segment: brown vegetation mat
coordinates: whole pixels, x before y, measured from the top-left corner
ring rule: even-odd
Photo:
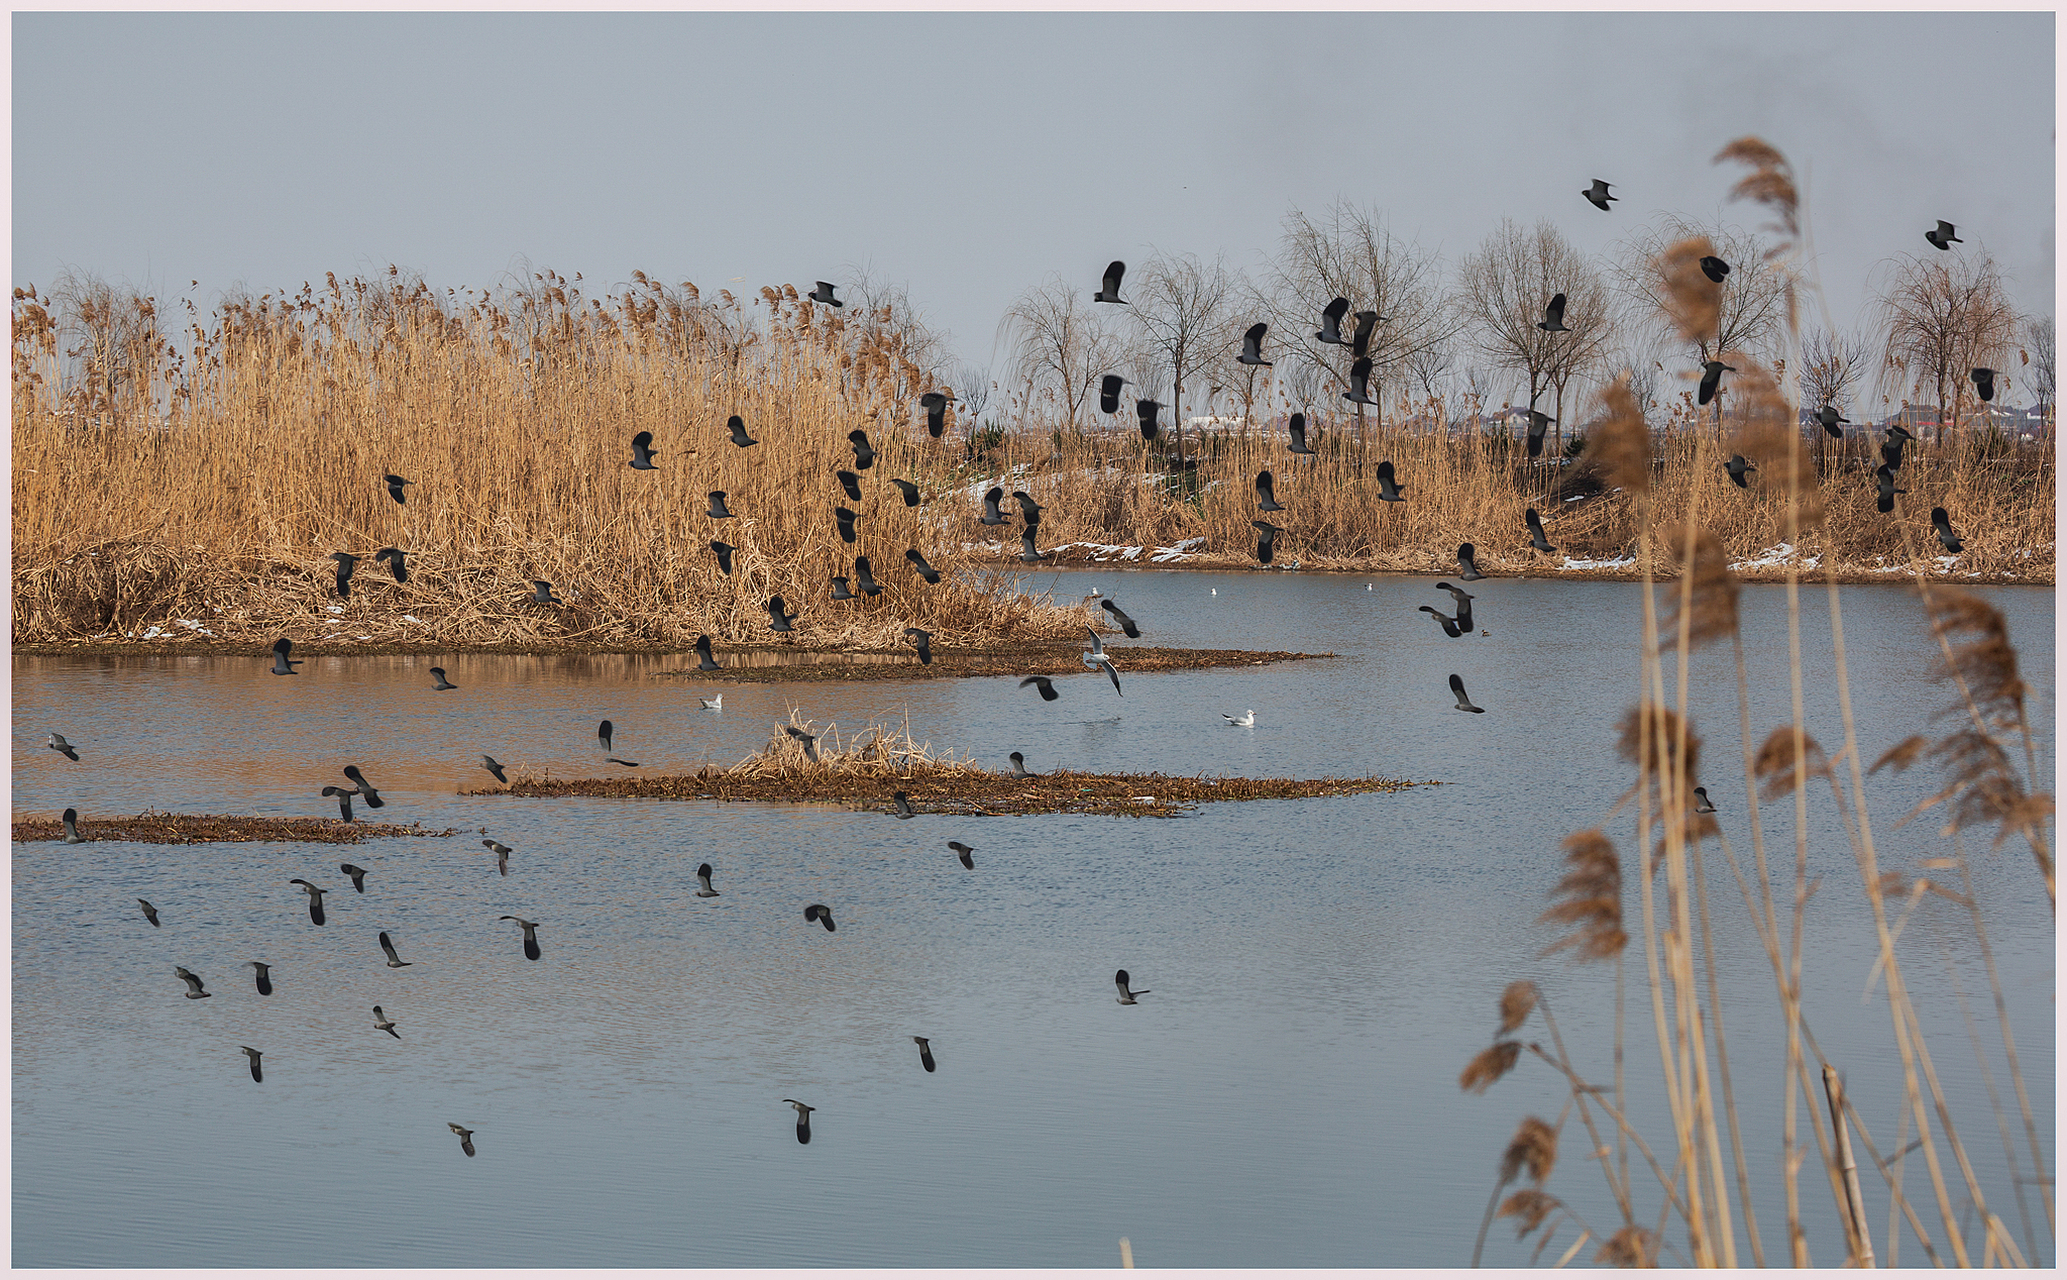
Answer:
[[[465,795],[505,794],[530,798],[578,796],[652,799],[838,803],[855,810],[889,810],[893,791],[904,791],[915,811],[983,816],[1077,813],[1140,817],[1170,817],[1203,802],[1288,799],[1399,791],[1422,785],[1441,785],[1393,778],[1274,779],[1177,777],[1155,774],[1100,774],[1058,771],[1026,778],[991,773],[951,762],[916,762],[906,776],[829,769],[762,772],[748,768],[699,770],[696,774],[659,777],[561,780],[517,779],[508,787],[461,792]]]
[[[373,838],[402,837],[444,837],[456,834],[456,829],[434,830],[416,824],[344,823],[331,819],[147,813],[128,818],[78,820],[76,826],[84,840],[165,844],[279,841],[327,844],[357,844]],[[19,819],[13,823],[12,839],[18,843],[60,841],[63,835],[60,821],[41,819]]]
[[[730,666],[714,673],[691,669],[661,673],[664,678],[757,683],[975,677],[1017,677],[1091,672],[1082,662],[1083,646],[995,646],[966,650],[934,649],[931,665],[921,665],[912,651],[865,651],[858,654],[826,653],[821,661]],[[1312,654],[1284,651],[1211,650],[1109,645],[1123,680],[1134,674],[1336,657],[1333,653]]]

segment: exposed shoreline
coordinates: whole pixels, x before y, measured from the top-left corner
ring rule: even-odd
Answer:
[[[127,818],[78,819],[76,826],[84,842],[123,842],[165,844],[189,844],[235,842],[300,842],[338,845],[364,843],[367,839],[413,837],[443,838],[457,834],[457,829],[429,829],[417,824],[342,822],[335,819],[181,814],[150,812]],[[10,836],[15,843],[60,841],[63,835],[60,821],[49,819],[15,819]]]

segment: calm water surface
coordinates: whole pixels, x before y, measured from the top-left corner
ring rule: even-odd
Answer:
[[[1539,923],[1566,834],[1601,821],[1631,779],[1611,744],[1636,687],[1639,589],[1627,584],[1487,580],[1475,605],[1485,637],[1448,641],[1415,605],[1450,606],[1428,579],[1085,571],[1038,578],[1066,599],[1100,586],[1146,626],[1142,643],[1333,651],[1327,662],[1128,676],[1120,699],[1098,673],[1063,679],[1052,705],[1002,679],[726,686],[723,712],[700,711],[685,658],[319,658],[277,680],[263,659],[16,659],[14,812],[334,814],[319,790],[356,762],[390,802],[380,815],[461,834],[356,846],[14,845],[14,1263],[24,1266],[1112,1265],[1123,1234],[1144,1266],[1463,1265],[1503,1146],[1523,1114],[1559,1115],[1558,1082],[1531,1060],[1482,1097],[1459,1093],[1456,1073],[1490,1039],[1502,985],[1538,980],[1583,1071],[1612,1078],[1613,969],[1539,958],[1556,933]],[[616,721],[618,754],[656,772],[731,762],[762,745],[791,707],[849,733],[875,717],[1002,769],[1015,748],[1035,767],[1288,776],[1382,773],[1444,782],[1404,794],[1207,807],[1181,819],[890,817],[829,807],[472,797],[484,751],[525,772],[604,773],[595,723]],[[1875,952],[1856,870],[1824,795],[1815,806],[1806,969],[1811,1024],[1884,1148],[1894,1143],[1900,1080],[1883,999],[1864,996]],[[1907,926],[1900,953],[1988,1204],[2024,1240],[2003,1148],[1957,1002],[1968,998],[2008,1098],[1985,982],[1963,913],[1933,897]],[[1771,978],[1727,869],[1710,856],[1724,1011],[1758,1214],[1770,1257],[1784,1248],[1778,1102],[1782,1047]],[[2054,1133],[2053,928],[2028,852],[1981,841],[1979,886],[2041,1134]],[[1924,729],[1946,695],[1926,679],[1935,647],[1910,594],[1867,587],[1843,593],[1853,695],[1865,759]],[[1736,849],[1750,850],[1728,648],[1692,663],[1705,778]],[[1784,591],[1745,588],[1755,736],[1788,720]],[[1996,591],[2011,623],[2052,777],[2053,593]],[[1920,770],[1868,784],[1882,865],[1900,869],[1945,851],[1931,819],[1894,825],[1936,782]],[[1803,592],[1810,729],[1833,753],[1842,743],[1823,590]],[[1669,1144],[1642,986],[1631,985],[1630,1104],[1656,1145]],[[1618,1224],[1575,1122],[1549,1186],[1594,1226]],[[1812,1161],[1801,1182],[1817,1262],[1843,1260],[1834,1209]],[[293,876],[330,888],[328,925],[312,927]],[[1523,1264],[1529,1247],[1498,1226],[1486,1261]],[[812,1144],[798,1145],[786,1096],[817,1105]],[[1121,1008],[1109,979],[1122,966],[1152,995]],[[1458,715],[1445,685],[1454,670],[1488,715]],[[173,965],[201,973],[215,997],[185,1001]],[[542,922],[537,964],[504,913]],[[697,900],[692,870],[707,859],[723,897]],[[516,848],[502,879],[476,828]],[[832,904],[839,932],[804,925],[807,902]],[[79,744],[77,765],[41,747],[50,728]],[[273,964],[274,995],[256,994],[247,959]],[[1874,1222],[1886,1222],[1885,1186],[1863,1169]],[[252,1084],[240,1044],[265,1051],[266,1081]],[[372,869],[362,897],[336,869],[345,860]],[[475,1129],[479,1158],[465,1159],[447,1121]],[[929,1035],[940,1069],[923,1073],[911,1035]],[[400,1041],[373,1030],[374,1003],[399,1023]],[[948,839],[975,846],[974,873],[954,862]],[[1254,729],[1228,729],[1219,713],[1250,708]],[[412,967],[383,965],[381,929]],[[433,662],[462,688],[431,693]],[[1929,1202],[1920,1158],[1906,1186]]]

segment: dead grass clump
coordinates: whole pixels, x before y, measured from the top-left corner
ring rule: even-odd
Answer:
[[[1739,369],[1732,385],[1741,414],[1731,448],[1756,464],[1763,487],[1771,487],[1784,501],[1791,492],[1798,503],[1795,519],[1799,530],[1813,529],[1825,523],[1826,509],[1815,463],[1807,448],[1795,412],[1767,369],[1737,352],[1726,356]]]
[[[369,839],[404,837],[444,837],[456,834],[455,829],[427,829],[418,824],[346,823],[331,819],[177,814],[148,812],[129,818],[77,820],[76,827],[85,840],[179,845],[230,842],[293,842],[331,844],[357,844]],[[13,839],[18,843],[62,841],[62,822],[49,819],[23,819],[13,822]]]

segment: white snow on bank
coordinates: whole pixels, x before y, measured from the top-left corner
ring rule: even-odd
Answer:
[[[1736,571],[1747,569],[1769,568],[1783,565],[1793,559],[1796,550],[1793,544],[1782,543],[1767,549],[1757,557],[1731,563],[1730,568]],[[1803,561],[1800,567],[1804,569],[1815,569],[1820,563],[1820,555]]]
[[[1153,563],[1168,563],[1191,558],[1201,550],[1206,542],[1204,537],[1182,540],[1172,546],[1157,548],[1150,558]]]
[[[1575,560],[1568,556],[1559,567],[1560,570],[1592,570],[1629,568],[1639,563],[1636,557],[1607,560]]]
[[[1131,561],[1139,557],[1145,547],[1139,545],[1131,546],[1100,544],[1093,542],[1083,541],[1055,545],[1050,550],[1058,554],[1073,548],[1082,548],[1091,553],[1091,558],[1095,563],[1116,558],[1120,560]]]

